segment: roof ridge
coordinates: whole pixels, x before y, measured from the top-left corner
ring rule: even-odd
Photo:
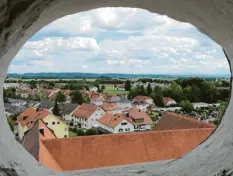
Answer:
[[[108,134],[98,135],[85,136],[81,136],[70,138],[64,138],[50,139],[46,139],[41,142],[44,142],[51,141],[58,140],[56,141],[74,140],[80,138],[99,138],[113,136],[124,136],[135,135],[139,135],[155,133],[168,133],[175,132],[177,133],[187,131],[214,131],[215,128],[188,128],[190,129],[186,129],[170,130],[161,130],[155,131],[143,132],[139,132],[123,133]]]

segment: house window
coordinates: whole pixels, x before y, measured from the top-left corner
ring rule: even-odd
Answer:
[[[64,135],[64,138],[67,138],[67,135]]]
[[[68,129],[69,128],[65,128],[64,131],[67,131]]]
[[[52,122],[52,125],[55,125],[55,122]]]
[[[48,125],[48,122],[44,123],[47,125]]]
[[[57,123],[58,124],[60,124],[59,120]]]
[[[130,131],[130,128],[126,128],[125,131]]]
[[[123,129],[120,128],[118,131],[121,132],[123,132]]]
[[[127,122],[123,122],[123,123],[120,124],[122,125],[127,125]]]

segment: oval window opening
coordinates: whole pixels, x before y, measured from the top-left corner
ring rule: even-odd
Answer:
[[[176,159],[181,157],[192,150],[210,136],[219,124],[227,106],[230,95],[230,71],[228,62],[220,46],[201,33],[193,26],[187,23],[182,23],[161,15],[151,13],[145,10],[132,8],[101,8],[64,17],[55,21],[42,29],[27,41],[10,65],[7,78],[4,85],[4,97],[6,117],[16,138],[33,157],[44,166],[59,171],[66,171],[88,169],[155,161]]]

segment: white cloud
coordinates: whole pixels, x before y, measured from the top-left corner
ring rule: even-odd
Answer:
[[[229,73],[229,66],[220,46],[198,32],[195,27],[187,23],[181,23],[171,19],[166,16],[151,13],[145,10],[132,8],[102,8],[99,9],[67,16],[56,21],[47,26],[38,33],[36,37],[26,43],[16,57],[9,69],[10,72],[42,72],[46,71],[63,72],[71,71],[74,72],[107,72],[130,73],[185,73],[189,72],[210,73]]]

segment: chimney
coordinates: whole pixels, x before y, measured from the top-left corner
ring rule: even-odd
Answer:
[[[40,109],[37,107],[36,110],[36,112],[39,112]]]
[[[39,130],[40,134],[44,136],[44,129],[42,128],[40,129]]]
[[[140,108],[139,111],[140,112],[141,112]]]

